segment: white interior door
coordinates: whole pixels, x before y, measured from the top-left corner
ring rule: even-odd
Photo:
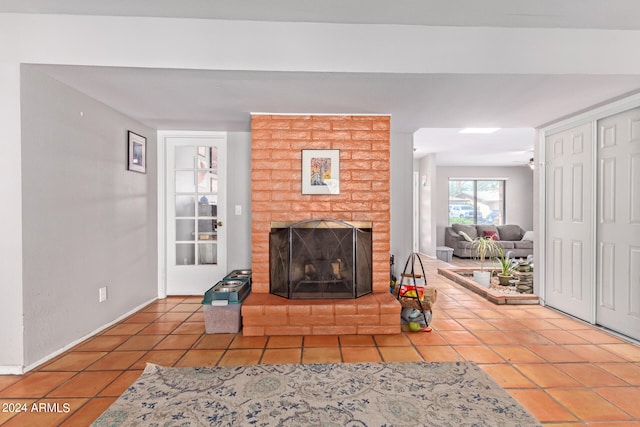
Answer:
[[[599,121],[598,126],[598,243],[597,264],[598,268],[597,285],[597,320],[599,324],[640,340],[640,107]]]
[[[166,295],[194,295],[203,294],[227,273],[226,240],[226,132],[176,132],[164,133],[165,153],[165,172],[166,274]]]
[[[594,294],[595,284],[593,263],[594,251],[594,230],[593,159],[594,153],[592,124],[587,124],[557,134],[546,137],[545,145],[546,165],[546,251],[547,267],[545,273],[545,296],[547,305],[587,321],[594,322]]]

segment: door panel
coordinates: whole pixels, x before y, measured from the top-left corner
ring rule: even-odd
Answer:
[[[170,132],[164,134],[166,161],[165,169],[166,177],[165,215],[166,221],[166,287],[168,295],[201,295],[226,274],[226,231],[225,225],[226,187],[226,133]]]
[[[584,280],[584,269],[581,262],[585,259],[583,248],[583,243],[581,242],[574,241],[572,245],[572,261],[571,268],[572,266],[571,283],[571,293],[576,299],[580,301],[584,300],[584,293],[591,290],[585,290],[583,286]]]
[[[599,247],[597,261],[598,274],[597,287],[598,300],[596,309],[597,323],[640,340],[640,165],[640,107],[599,121],[598,126],[598,157],[599,161],[598,182],[598,237]]]
[[[545,292],[546,304],[584,320],[593,321],[593,290],[595,285],[593,275],[593,249],[594,245],[593,226],[593,191],[591,191],[593,178],[593,146],[589,144],[593,133],[590,123],[547,137],[545,142],[546,162],[546,244],[548,263],[545,274]]]

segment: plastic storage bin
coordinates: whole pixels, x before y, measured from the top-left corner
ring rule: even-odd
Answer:
[[[437,259],[450,263],[451,263],[454,249],[449,247],[443,246],[437,246],[436,251]]]
[[[208,305],[203,305],[204,313],[205,330],[207,334],[226,333],[236,333],[240,331],[241,327],[241,304],[215,305]]]

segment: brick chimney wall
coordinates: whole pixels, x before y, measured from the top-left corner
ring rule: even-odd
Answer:
[[[400,332],[400,305],[389,291],[390,211],[390,116],[359,116],[267,115],[255,114],[252,120],[252,292],[242,304],[242,331],[245,336],[354,334],[396,334]],[[373,254],[373,293],[356,299],[318,300],[289,300],[269,293],[269,234],[272,221],[297,221],[320,218],[372,222]],[[340,195],[302,195],[302,149],[340,149]]]
[[[372,221],[373,227],[373,293],[389,293],[390,215],[390,116],[263,115],[255,113],[252,117],[252,265],[253,293],[269,293],[269,234],[271,221],[298,221],[317,218],[325,218],[349,221]],[[302,149],[340,149],[340,195],[303,195],[301,181]]]

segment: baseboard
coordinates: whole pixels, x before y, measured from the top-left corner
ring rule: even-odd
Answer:
[[[24,373],[22,367],[23,366],[15,365],[2,365],[4,366],[0,366],[0,375],[20,375]]]
[[[31,364],[23,369],[19,369],[18,372],[11,372],[11,374],[23,374],[35,368],[61,354],[73,347],[79,344],[87,339],[92,337],[104,330],[110,327],[133,314],[159,298],[156,297],[138,306],[107,324],[74,341],[60,349]],[[0,366],[0,374],[4,373],[3,370],[4,366]],[[6,367],[10,369],[14,367]]]

